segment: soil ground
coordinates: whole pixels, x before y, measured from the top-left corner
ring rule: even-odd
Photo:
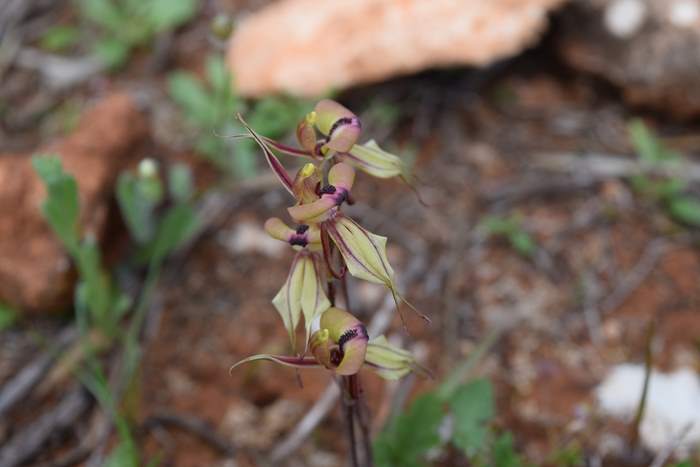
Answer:
[[[370,230],[389,237],[389,255],[400,278],[411,265],[416,271],[404,286],[406,297],[433,320],[429,327],[405,309],[410,336],[395,313],[388,333],[416,352],[437,377],[389,386],[370,373],[361,374],[372,412],[385,420],[396,395],[404,391],[414,395],[437,385],[494,329],[501,334],[474,374],[488,376],[496,385],[498,425],[513,432],[519,450],[536,465],[552,464],[551,454],[575,441],[588,459],[601,459],[604,465],[649,465],[648,454],[637,460],[628,455],[626,426],[601,417],[596,408],[593,390],[615,363],[643,362],[649,323],[654,322],[654,365],[662,370],[700,366],[700,262],[696,232],[674,224],[654,202],[636,193],[624,179],[590,179],[583,174],[541,169],[541,155],[632,154],[625,125],[632,116],[643,115],[673,147],[692,158],[698,156],[683,137],[697,133],[697,124],[668,122],[664,116],[626,107],[615,89],[595,79],[578,75],[559,64],[549,48],[549,37],[535,51],[487,70],[454,70],[432,72],[346,92],[339,99],[369,119],[364,131],[403,154],[414,155],[419,192],[427,207],[401,182],[358,177],[354,194],[358,202],[347,212]],[[170,262],[160,287],[161,308],[142,365],[139,395],[132,410],[137,422],[168,412],[199,417],[238,448],[235,463],[189,433],[162,426],[140,432],[139,440],[148,455],[161,454],[162,466],[254,466],[293,428],[331,381],[324,371],[307,371],[299,376],[293,371],[262,362],[229,372],[230,365],[251,354],[285,352],[288,339],[270,302],[287,275],[291,250],[280,255],[254,251],[232,251],[237,230],[243,224],[261,227],[267,217],[282,215],[289,201],[283,190],[267,185],[228,193],[233,209],[185,254]],[[344,420],[336,409],[283,466],[345,466]],[[1,381],[38,349],[30,334],[59,326],[55,319],[40,319],[2,333]],[[517,215],[537,244],[536,254],[528,257],[518,254],[505,240],[485,237],[479,223],[490,215]],[[199,70],[205,20],[176,39],[175,65]],[[354,312],[369,318],[383,300],[382,289],[351,283]],[[137,80],[162,91],[164,74],[145,77],[137,62],[106,86],[127,86]],[[390,129],[373,120],[372,105],[378,102],[397,108],[400,117]],[[155,136],[151,146],[163,160],[193,160],[193,155],[169,146]],[[76,427],[69,435],[55,440],[42,461],[72,444],[85,429]],[[35,410],[28,404],[14,412],[11,424],[0,424],[0,439]],[[95,89],[81,89],[69,98],[99,94]],[[20,148],[30,133],[22,133],[12,141]],[[210,169],[201,169],[203,181],[214,178]],[[186,44],[185,37],[195,37],[195,46]]]

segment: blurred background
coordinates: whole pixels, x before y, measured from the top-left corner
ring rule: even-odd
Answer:
[[[363,123],[362,141],[373,139],[403,160],[415,175],[415,185],[358,174],[350,215],[368,229],[389,238],[388,253],[404,295],[433,320],[428,326],[405,307],[406,331],[383,287],[349,281],[354,313],[415,354],[435,378],[408,377],[390,384],[368,372],[361,375],[370,411],[376,466],[700,466],[700,258],[698,247],[700,220],[700,0],[0,0],[0,466],[349,466],[348,445],[335,382],[323,371],[300,372],[262,362],[228,371],[232,364],[254,353],[287,353],[288,338],[270,301],[287,276],[293,251],[266,236],[261,226],[269,216],[282,216],[290,201],[251,140],[239,138],[238,112],[261,134],[293,145],[296,124],[320,98],[331,97],[354,111]],[[280,156],[293,174],[300,160]]]

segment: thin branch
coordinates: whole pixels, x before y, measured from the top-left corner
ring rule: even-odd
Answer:
[[[30,425],[19,431],[0,449],[0,467],[16,467],[35,457],[45,445],[46,441],[52,436],[72,426],[87,408],[90,403],[90,399],[82,388],[82,386],[72,390],[50,411],[42,415]]]
[[[235,448],[228,441],[213,430],[208,423],[193,416],[173,413],[169,412],[161,412],[148,418],[144,424],[145,429],[151,429],[159,425],[171,425],[179,429],[194,435],[211,446],[220,453],[228,457],[233,457],[235,454]]]
[[[14,377],[4,384],[0,390],[0,419],[19,402],[25,400],[26,396],[42,381],[55,362],[57,357],[63,350],[66,347],[77,338],[78,333],[75,327],[71,326],[63,330],[58,336],[56,345],[44,352],[33,360],[27,365]]]

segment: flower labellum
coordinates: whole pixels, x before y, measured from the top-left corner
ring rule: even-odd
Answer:
[[[357,374],[364,362],[367,349],[368,335],[364,324],[348,312],[338,308],[330,307],[321,315],[320,324],[321,329],[315,332],[310,341],[310,348],[319,363],[339,375],[348,375]]]
[[[329,185],[321,188],[320,191],[321,195],[313,202],[305,204],[301,204],[288,208],[289,215],[298,222],[318,223],[331,218],[341,204],[347,200],[354,182],[355,174],[354,169],[346,163],[337,163],[329,170],[328,177]]]
[[[264,229],[271,237],[281,241],[289,243],[293,247],[298,250],[307,247],[313,250],[318,250],[320,247],[320,232],[317,226],[313,225],[301,224],[295,229],[290,228],[280,219],[275,217],[269,219],[265,222]]]
[[[326,138],[324,148],[337,152],[348,152],[358,140],[361,130],[361,124],[359,118],[349,110],[340,104],[332,100],[324,99],[317,104],[314,110],[316,127]]]

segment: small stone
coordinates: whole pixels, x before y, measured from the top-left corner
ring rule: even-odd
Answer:
[[[608,5],[605,11],[604,20],[606,26],[609,32],[618,37],[623,38],[627,38],[633,36],[643,25],[647,15],[647,6],[640,0],[616,0]]]
[[[243,221],[237,224],[233,230],[221,232],[218,237],[220,242],[230,251],[235,254],[255,253],[259,253],[272,258],[278,258],[282,256],[284,252],[288,247],[285,243],[272,238],[256,223]]]
[[[682,28],[691,27],[697,24],[700,19],[700,7],[696,0],[677,0],[672,2],[669,10],[668,17],[669,21],[674,25]]]

